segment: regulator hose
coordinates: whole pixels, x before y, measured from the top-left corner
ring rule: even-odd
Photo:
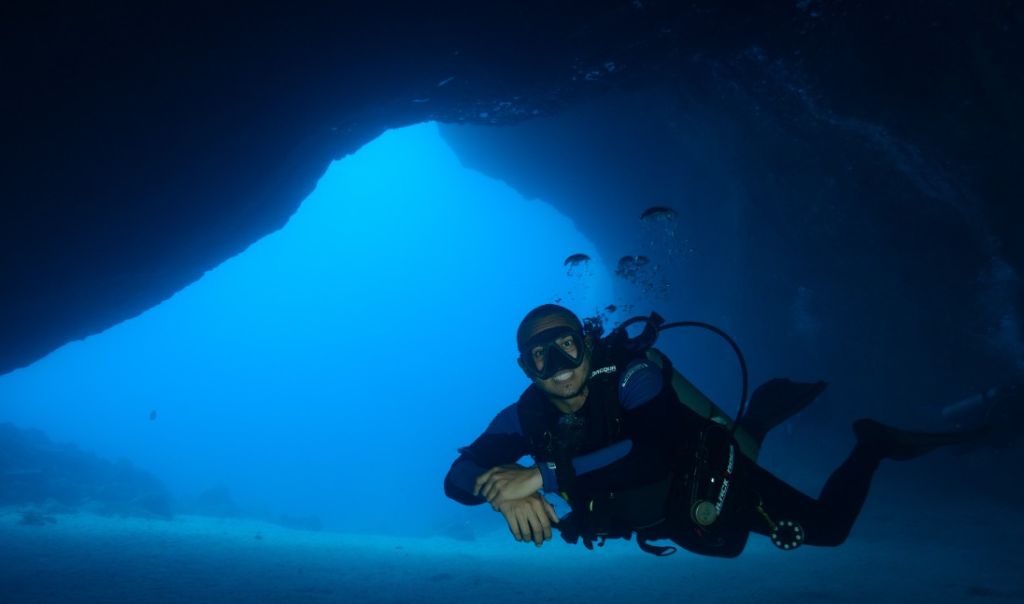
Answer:
[[[723,330],[706,322],[694,321],[682,321],[667,323],[657,313],[653,313],[649,316],[639,316],[628,319],[615,328],[613,332],[621,332],[624,336],[626,327],[638,322],[643,322],[647,323],[642,334],[635,339],[643,340],[644,349],[648,348],[653,345],[658,333],[669,329],[681,327],[697,327],[713,332],[726,340],[736,354],[740,367],[742,379],[742,387],[740,401],[732,430],[735,431],[746,410],[749,377],[745,358],[738,344]]]

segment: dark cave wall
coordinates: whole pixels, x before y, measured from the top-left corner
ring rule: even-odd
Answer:
[[[582,4],[551,3],[541,13],[513,3],[415,3],[303,6],[177,4],[159,9],[143,5],[38,4],[5,10],[2,50],[8,69],[0,114],[4,118],[3,205],[0,220],[0,374],[28,363],[69,341],[97,332],[152,307],[285,222],[332,161],[353,152],[385,130],[427,120],[509,122],[556,109],[603,83],[575,84],[571,75],[593,63],[640,46],[651,33],[650,18],[619,1]],[[615,30],[633,14],[635,29]]]
[[[699,319],[721,324],[739,339],[749,357],[755,381],[777,375],[823,378],[833,383],[828,407],[816,410],[820,421],[848,422],[852,413],[920,422],[938,420],[937,408],[993,384],[1012,380],[1022,371],[1019,334],[1005,324],[1020,299],[1011,284],[992,283],[992,267],[1006,261],[1000,235],[1004,226],[992,223],[972,181],[944,168],[951,160],[940,151],[898,138],[885,124],[856,120],[808,103],[803,95],[816,93],[789,87],[799,73],[785,73],[762,57],[741,56],[730,62],[692,66],[686,79],[626,95],[609,96],[560,115],[505,128],[448,126],[442,130],[465,164],[506,181],[528,196],[547,200],[572,217],[609,262],[642,249],[640,213],[651,205],[669,205],[679,212],[678,234],[694,251],[666,269],[676,293],[654,307],[671,319]],[[732,367],[713,377],[735,378]]]
[[[792,289],[809,281],[836,321],[826,356],[862,355],[897,340],[872,341],[861,327],[869,316],[882,332],[901,332],[946,350],[953,330],[936,328],[940,316],[956,325],[972,305],[956,287],[977,276],[986,254],[1004,259],[1011,283],[1022,259],[1017,163],[1022,155],[1020,7],[1008,2],[921,2],[887,6],[856,2],[798,2],[783,6],[720,2],[413,3],[278,7],[183,3],[157,10],[146,5],[51,3],[4,7],[0,45],[6,68],[2,108],[4,161],[0,162],[0,373],[28,364],[64,343],[104,329],[152,307],[285,222],[332,160],[347,155],[388,128],[427,120],[500,126],[557,114],[607,94],[658,90],[654,116],[642,101],[622,108],[648,121],[617,121],[622,153],[641,158],[650,144],[666,154],[625,163],[567,144],[577,161],[558,176],[590,181],[597,164],[620,197],[602,199],[601,210],[628,214],[646,193],[689,191],[678,199],[701,213],[707,226],[689,232],[705,260],[695,291],[719,285],[717,304],[765,347],[787,335],[754,317],[781,312]],[[1019,296],[1002,290],[989,299],[987,314],[1019,306]],[[593,208],[580,206],[574,215],[587,232],[603,233]],[[991,319],[979,312],[976,341],[990,341]],[[565,194],[586,189],[568,180],[557,185]],[[933,364],[936,369],[960,363],[956,355]],[[852,250],[836,265],[839,240]],[[638,123],[648,130],[640,140],[628,136]],[[907,231],[927,233],[926,241],[904,237]],[[923,269],[948,266],[948,275]],[[952,296],[936,307],[934,297]]]

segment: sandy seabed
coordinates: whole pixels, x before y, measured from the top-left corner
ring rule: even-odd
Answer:
[[[777,550],[764,538],[754,536],[741,558],[730,560],[704,558],[681,552],[662,560],[640,552],[632,542],[616,542],[594,552],[554,541],[541,548],[515,543],[500,531],[467,543],[444,537],[406,539],[297,531],[259,522],[182,516],[170,521],[102,517],[86,514],[57,515],[54,523],[25,526],[19,509],[0,510],[0,602],[140,602],[339,602],[406,603],[617,602],[783,603],[840,602],[902,603],[977,602],[1024,602],[1024,516],[1018,509],[993,506],[972,509],[971,519],[952,522],[957,510],[928,508],[893,520],[876,510],[861,522],[868,525],[838,549],[803,548],[789,553]]]

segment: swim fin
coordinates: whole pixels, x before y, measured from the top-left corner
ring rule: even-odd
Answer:
[[[975,439],[987,433],[988,425],[968,431],[939,433],[914,432],[903,430],[882,424],[874,420],[865,418],[854,422],[853,429],[860,446],[865,446],[880,458],[898,460],[908,460],[913,459],[940,447],[962,443]]]
[[[823,381],[809,383],[797,382],[784,378],[777,378],[764,383],[753,392],[749,401],[747,410],[739,421],[739,427],[743,429],[760,444],[770,430],[799,413],[818,397],[827,388],[827,383]]]

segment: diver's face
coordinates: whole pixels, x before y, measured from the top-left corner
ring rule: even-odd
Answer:
[[[579,392],[585,383],[590,370],[589,350],[579,334],[574,332],[561,334],[552,340],[532,347],[520,358],[520,363],[532,363],[536,373],[544,373],[544,362],[551,362],[554,351],[547,350],[550,344],[571,359],[581,361],[577,367],[565,367],[546,378],[537,377],[532,371],[527,371],[533,382],[545,392],[559,398],[567,397]],[[568,320],[558,315],[552,315],[538,319],[530,331],[528,339],[549,329],[566,328],[575,330],[575,326]]]

